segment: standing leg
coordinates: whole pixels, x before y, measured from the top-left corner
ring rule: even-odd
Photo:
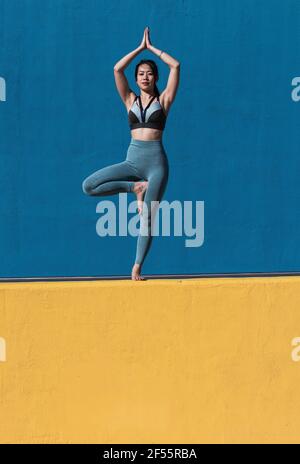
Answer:
[[[137,171],[131,163],[127,161],[128,160],[109,166],[107,166],[93,173],[84,180],[82,184],[83,192],[88,195],[95,196],[104,196],[111,195],[122,192],[133,192],[134,182],[141,179]]]
[[[160,202],[165,191],[168,179],[168,169],[163,168],[159,168],[152,172],[148,179],[148,187],[145,194],[144,203],[146,207],[143,207],[141,218],[140,234],[138,238],[135,265],[139,265],[141,267],[150,248],[153,236],[150,234],[153,227],[156,214],[159,204],[152,208],[152,215],[151,212],[151,202],[156,201]],[[146,235],[141,235],[141,230],[148,234]]]

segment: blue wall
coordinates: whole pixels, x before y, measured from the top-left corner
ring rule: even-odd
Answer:
[[[83,179],[96,170],[125,159],[130,137],[126,111],[114,84],[113,66],[120,58],[139,45],[145,26],[150,26],[152,45],[164,50],[181,62],[181,80],[176,99],[170,111],[163,139],[170,165],[170,177],[164,200],[204,200],[205,240],[200,248],[186,248],[185,237],[155,237],[142,271],[150,274],[300,271],[299,161],[300,130],[299,125],[300,103],[292,99],[292,79],[300,74],[300,2],[296,0],[156,0],[149,2],[138,0],[0,0],[0,75],[6,80],[6,102],[0,101],[0,216],[0,277],[129,275],[135,256],[137,237],[99,237],[96,232],[96,205],[102,198],[84,196],[81,186]],[[143,56],[157,60],[160,72],[159,89],[163,91],[168,75],[168,66],[147,50],[136,57],[125,71],[132,89],[137,90],[134,80],[134,66]],[[118,195],[105,198],[118,204]]]

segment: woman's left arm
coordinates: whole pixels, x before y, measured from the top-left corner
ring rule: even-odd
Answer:
[[[146,30],[146,45],[148,49],[158,56],[170,67],[170,71],[167,85],[165,89],[162,93],[164,97],[170,105],[174,101],[179,83],[180,71],[180,62],[175,59],[168,54],[164,51],[158,49],[151,44],[149,32],[149,27]]]
[[[172,68],[173,67],[175,68],[180,66],[180,62],[175,59],[168,54],[164,51],[160,50],[156,48],[152,45],[148,46],[150,47],[146,47],[155,54],[159,56],[163,62],[164,61],[167,64]]]

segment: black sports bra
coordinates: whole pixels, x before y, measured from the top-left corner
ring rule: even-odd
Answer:
[[[130,129],[142,128],[146,127],[155,129],[164,130],[166,122],[167,117],[159,101],[158,96],[154,95],[150,100],[148,104],[145,109],[143,109],[140,96],[136,96],[135,100],[128,113],[128,117]],[[158,100],[151,104],[155,98]],[[139,104],[140,105],[136,104],[138,99]]]

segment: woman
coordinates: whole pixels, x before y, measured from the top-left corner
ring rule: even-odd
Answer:
[[[114,67],[114,74],[116,86],[122,100],[126,107],[131,131],[131,141],[127,151],[127,156],[125,161],[98,170],[85,179],[82,185],[85,194],[97,196],[104,196],[122,192],[132,192],[136,194],[139,214],[141,215],[141,221],[140,232],[137,243],[136,259],[131,274],[132,280],[145,280],[141,275],[142,265],[151,245],[152,237],[151,232],[158,203],[153,203],[151,208],[151,201],[160,202],[167,184],[169,169],[167,156],[162,143],[162,136],[168,112],[175,98],[179,82],[180,63],[165,52],[154,47],[150,41],[148,26],[144,31],[143,39],[139,47],[118,61]],[[150,50],[169,66],[170,70],[167,86],[160,95],[156,83],[159,77],[157,67],[153,60],[141,60],[137,65],[135,71],[135,78],[140,91],[140,96],[136,95],[129,87],[124,70],[139,52],[145,49]]]

